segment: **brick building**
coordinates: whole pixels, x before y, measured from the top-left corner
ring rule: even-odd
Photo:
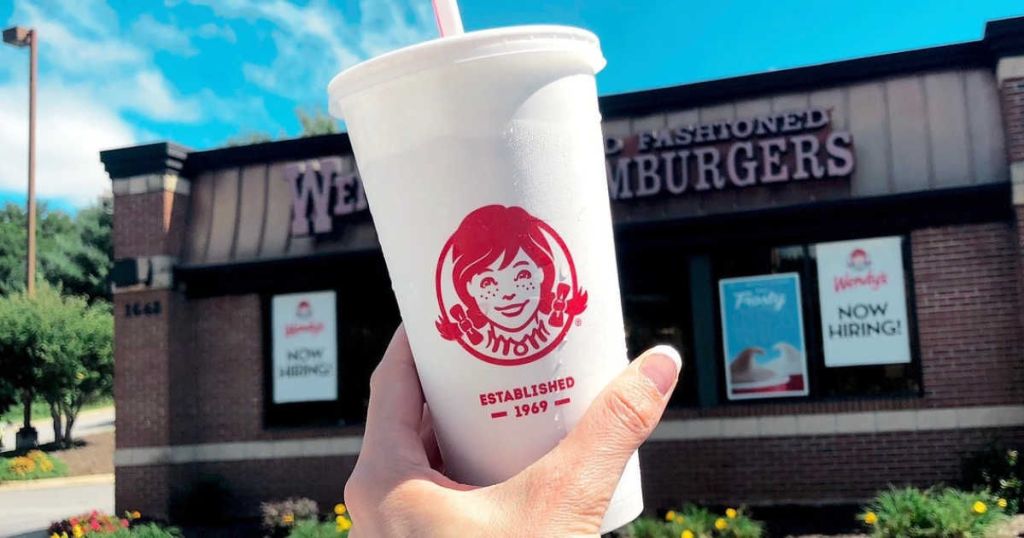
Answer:
[[[858,502],[889,483],[957,482],[961,459],[995,439],[1024,441],[1024,384],[1021,263],[1024,236],[1024,18],[990,22],[981,41],[601,98],[608,170],[630,353],[665,340],[683,350],[688,365],[669,412],[641,454],[648,508],[677,505],[684,500],[712,503],[808,504]],[[161,143],[102,152],[115,194],[116,446],[116,506],[164,516],[186,508],[199,484],[215,482],[227,487],[234,513],[253,513],[261,500],[301,494],[328,503],[338,501],[359,449],[370,374],[399,318],[346,134],[202,151]],[[285,375],[278,361],[276,320],[308,318],[323,325],[327,357],[309,372]],[[776,281],[791,283],[790,308],[744,318],[733,285],[749,285],[748,299]],[[759,344],[785,323],[786,311],[797,317],[787,348]],[[320,377],[315,385],[303,385],[306,374]]]

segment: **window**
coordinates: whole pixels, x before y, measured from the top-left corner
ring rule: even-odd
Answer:
[[[920,363],[917,356],[913,311],[912,281],[906,256],[907,248],[905,236],[830,243],[736,247],[713,254],[713,273],[716,284],[723,279],[794,272],[799,278],[803,333],[809,383],[809,398],[826,399],[880,396],[918,395],[921,391]],[[723,371],[718,389],[719,401],[729,401],[729,389],[724,371],[723,327],[719,320],[717,327],[717,364]],[[829,289],[819,290],[819,249],[828,256],[825,279]],[[869,253],[858,247],[861,242],[878,247],[874,268]],[[881,269],[885,255],[899,259]],[[884,298],[873,302],[858,300],[854,297]],[[872,290],[866,294],[858,292],[858,287]],[[756,360],[772,360],[769,353]],[[716,311],[722,307],[716,293]]]
[[[627,346],[629,357],[634,358],[647,349],[658,344],[669,344],[679,350],[687,364],[670,403],[674,406],[688,406],[697,404],[697,378],[692,364],[691,319],[689,287],[689,276],[685,255],[670,259],[666,257],[664,247],[653,248],[640,248],[634,251],[620,253],[619,272]]]

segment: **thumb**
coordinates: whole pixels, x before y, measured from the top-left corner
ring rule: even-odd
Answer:
[[[603,514],[628,460],[651,433],[659,421],[678,378],[683,361],[675,349],[666,345],[659,345],[645,352],[609,383],[593,402],[575,427],[556,448],[530,468],[537,480],[549,480],[554,476],[563,477],[568,484],[565,493],[572,505],[597,509]]]

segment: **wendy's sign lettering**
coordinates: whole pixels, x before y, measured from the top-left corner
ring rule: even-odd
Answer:
[[[829,111],[817,107],[807,110],[697,124],[642,132],[623,138],[606,138],[605,145],[609,191],[613,201],[662,195],[680,195],[805,180],[850,177],[855,165],[852,135],[847,131],[832,131]]]
[[[808,180],[850,177],[855,167],[852,135],[847,131],[832,131],[830,111],[813,107],[807,110],[682,126],[643,132],[622,138],[611,137],[605,139],[606,169],[610,197],[618,201],[657,196],[675,196]],[[344,217],[365,213],[368,207],[358,172],[339,156],[287,163],[283,168],[284,180],[289,184],[292,204],[290,231],[292,236],[323,235],[333,233]]]
[[[284,166],[284,179],[289,183],[292,199],[291,236],[300,236],[327,234],[332,232],[335,218],[366,211],[368,206],[358,172],[350,166],[346,167],[340,157],[333,157],[292,162]]]

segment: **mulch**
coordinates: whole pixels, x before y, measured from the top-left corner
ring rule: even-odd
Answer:
[[[43,445],[39,448],[48,454],[57,457],[68,465],[68,476],[75,476],[113,473],[114,432],[111,431],[82,437],[75,440],[75,446],[67,449],[60,449],[52,444]],[[15,455],[13,451],[0,453],[0,457],[7,457]]]
[[[76,446],[70,449],[48,452],[64,461],[68,466],[70,476],[113,473],[114,435],[114,431],[82,437],[76,440]]]

